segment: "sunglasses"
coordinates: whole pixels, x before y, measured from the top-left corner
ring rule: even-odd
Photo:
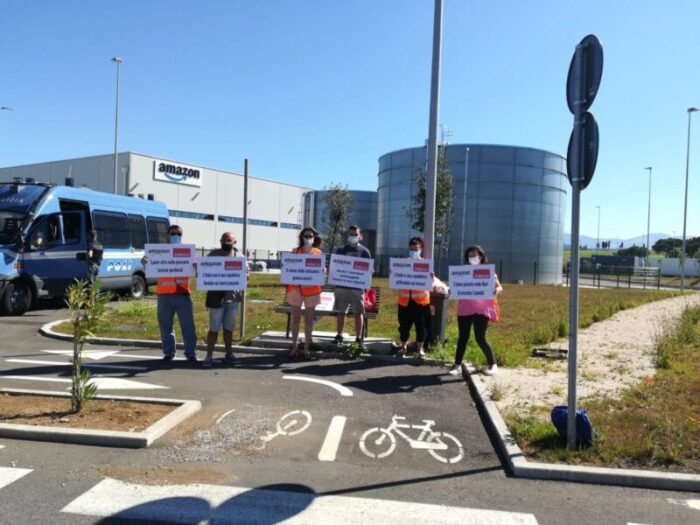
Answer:
[[[303,238],[306,239],[313,239],[314,237],[314,235],[304,235]]]

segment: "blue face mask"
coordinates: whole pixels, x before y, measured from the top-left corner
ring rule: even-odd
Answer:
[[[359,242],[359,236],[348,236],[348,242],[353,245],[358,244]]]
[[[181,236],[179,235],[171,234],[170,237],[170,244],[180,244],[181,242]]]
[[[409,250],[409,252],[408,253],[410,258],[418,258],[420,255],[420,251]]]

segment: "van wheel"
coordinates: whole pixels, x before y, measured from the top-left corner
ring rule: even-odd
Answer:
[[[143,297],[146,289],[146,285],[144,279],[139,275],[133,275],[131,284],[130,293],[131,298],[135,299],[139,299]]]
[[[32,301],[32,292],[30,287],[24,281],[15,281],[8,284],[2,297],[0,304],[3,313],[7,315],[22,315],[30,308]]]

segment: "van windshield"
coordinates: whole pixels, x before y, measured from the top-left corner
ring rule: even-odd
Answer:
[[[43,195],[48,188],[44,186],[40,186],[16,184],[0,184],[0,244],[8,244],[13,242],[24,219],[33,206]]]

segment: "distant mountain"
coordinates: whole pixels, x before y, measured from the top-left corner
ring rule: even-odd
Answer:
[[[646,235],[642,235],[635,237],[626,239],[601,237],[599,242],[610,241],[610,249],[619,249],[621,243],[623,243],[623,247],[625,248],[633,246],[642,246],[646,244]],[[584,235],[580,235],[579,242],[580,246],[586,246],[591,249],[596,248],[597,238]],[[664,239],[672,237],[671,235],[663,233],[650,233],[649,238],[652,246],[660,239]],[[571,244],[571,233],[564,233],[564,248],[570,248]]]

